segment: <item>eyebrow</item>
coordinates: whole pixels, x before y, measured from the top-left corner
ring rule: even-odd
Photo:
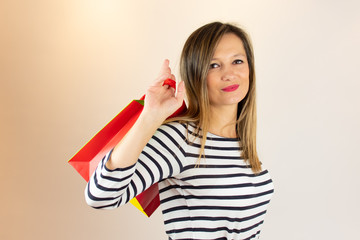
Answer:
[[[246,57],[246,55],[239,53],[237,54],[236,54],[230,57]],[[212,58],[212,60],[218,60],[218,58]]]

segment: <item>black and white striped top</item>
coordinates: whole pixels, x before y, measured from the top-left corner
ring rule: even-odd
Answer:
[[[154,135],[143,150],[136,164],[127,168],[110,170],[104,166],[111,153],[107,154],[101,162],[89,181],[85,190],[86,201],[91,206],[97,208],[114,208],[124,204],[156,182],[159,182],[159,188],[160,198],[166,232],[169,237],[174,240],[197,239],[207,240],[212,239],[231,239],[235,240],[252,239],[258,239],[268,205],[274,190],[272,181],[266,169],[256,176],[240,156],[241,150],[238,139],[225,138],[208,133],[205,149],[206,158],[201,160],[200,165],[196,168],[200,147],[200,138],[191,143],[187,139],[186,125],[174,122],[161,126]],[[195,130],[189,126],[189,133]]]

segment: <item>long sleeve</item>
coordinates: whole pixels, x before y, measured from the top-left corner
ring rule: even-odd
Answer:
[[[169,123],[161,126],[149,141],[140,155],[137,162],[133,165],[125,168],[110,170],[106,168],[105,164],[111,156],[111,151],[106,154],[91,177],[85,189],[85,197],[87,204],[95,208],[114,208],[123,205],[155,183],[167,178],[175,176],[183,171],[185,164],[185,150],[187,146],[184,134],[185,127],[178,123]]]

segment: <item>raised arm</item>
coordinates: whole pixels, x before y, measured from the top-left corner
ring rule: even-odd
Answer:
[[[172,159],[174,154],[169,152],[170,149],[163,149],[164,155],[160,152],[150,152],[150,156],[147,152],[143,153],[149,156],[141,156],[152,162],[156,173],[149,173],[152,179],[146,182],[139,172],[136,172],[135,165],[138,161],[143,150],[156,131],[161,125],[163,121],[180,107],[183,101],[184,95],[184,87],[183,82],[179,84],[177,93],[175,95],[175,90],[167,86],[163,86],[163,82],[169,78],[176,80],[169,66],[169,61],[165,60],[162,66],[159,76],[146,92],[144,109],[134,125],[114,149],[104,157],[89,182],[85,191],[86,201],[90,206],[102,208],[119,206],[120,202],[126,202],[149,186],[149,182],[154,184],[154,179],[157,181],[164,177],[161,172],[168,168],[169,162],[178,166],[179,159]],[[140,162],[143,167],[143,172],[152,171],[144,162]],[[163,145],[152,139],[154,143],[161,149]],[[129,185],[133,185],[130,195]],[[125,200],[122,198],[124,194],[127,195]],[[153,158],[152,155],[159,155]],[[168,153],[169,157],[164,156]],[[141,182],[137,187],[135,185]],[[137,180],[130,182],[136,178]],[[160,163],[155,162],[160,160]],[[141,190],[136,189],[141,187]]]
[[[182,104],[184,96],[184,85],[182,81],[179,85],[177,94],[175,94],[175,90],[167,85],[163,86],[164,81],[169,78],[175,80],[175,78],[170,69],[168,60],[165,60],[161,68],[159,76],[146,92],[144,109],[136,122],[123,139],[114,149],[110,158],[106,163],[107,168],[111,169],[128,167],[135,164],[142,150],[146,144],[165,119],[177,110]]]

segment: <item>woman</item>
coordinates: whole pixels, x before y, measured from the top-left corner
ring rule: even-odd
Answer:
[[[233,25],[214,22],[197,29],[186,41],[181,57],[180,72],[182,80],[179,84],[177,93],[171,88],[162,85],[167,78],[176,79],[170,69],[168,60],[164,61],[159,77],[147,91],[144,109],[134,126],[117,146],[104,157],[88,184],[85,193],[88,204],[96,208],[114,208],[124,204],[156,182],[159,182],[159,191],[166,232],[170,239],[258,239],[268,204],[273,193],[273,184],[267,170],[263,170],[256,151],[256,120],[254,59],[251,44],[246,33]],[[188,110],[183,116],[164,123],[165,119],[181,106],[186,91],[188,101]]]

